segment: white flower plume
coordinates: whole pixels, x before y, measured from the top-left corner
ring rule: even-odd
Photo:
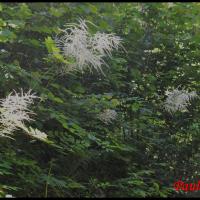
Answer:
[[[88,28],[85,22],[92,23],[84,20],[79,20],[79,24],[69,23],[67,24],[67,28],[64,30],[62,30],[63,36],[55,38],[55,42],[59,48],[61,48],[63,55],[67,58],[71,58],[75,60],[75,63],[71,64],[71,66],[68,66],[70,70],[78,70],[82,71],[87,67],[91,68],[92,67],[99,71],[99,70],[103,73],[102,69],[102,65],[105,64],[104,57],[107,56],[111,57],[111,53],[114,49],[118,49],[119,46],[121,46],[121,38],[112,33],[110,34],[102,33],[98,32],[93,35],[88,32]]]
[[[11,137],[16,130],[21,129],[25,130],[28,134],[34,136],[32,129],[27,129],[24,123],[26,121],[30,122],[28,121],[34,120],[29,116],[35,114],[35,113],[28,109],[29,105],[33,104],[35,98],[40,98],[35,95],[36,94],[31,94],[31,90],[30,90],[26,93],[24,93],[22,89],[20,94],[16,92],[15,91],[9,94],[5,99],[1,99],[0,102],[0,136],[8,137],[13,138]]]
[[[114,110],[108,109],[106,109],[98,115],[98,117],[103,123],[108,124],[112,122],[112,121],[116,119],[117,115],[117,112]]]
[[[169,113],[173,113],[177,111],[187,111],[187,106],[190,105],[190,101],[195,98],[197,97],[197,95],[195,91],[189,92],[186,90],[179,90],[178,88],[176,89],[173,88],[170,92],[170,90],[168,90],[164,93],[167,95],[167,98],[164,104],[164,106],[165,110],[169,112]]]
[[[46,140],[47,139],[47,135],[43,132],[41,132],[41,131],[37,129],[34,129],[31,127],[28,128],[24,126],[22,127],[21,127],[25,132],[31,136],[40,140]]]

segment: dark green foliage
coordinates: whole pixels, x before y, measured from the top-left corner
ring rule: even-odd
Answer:
[[[36,102],[33,108],[37,115],[31,125],[45,132],[53,143],[49,144],[29,139],[25,134],[19,131],[15,133],[15,140],[1,138],[0,145],[0,197],[10,194],[16,197],[157,197],[182,196],[173,190],[173,184],[181,177],[194,182],[198,179],[200,163],[199,138],[200,131],[199,100],[194,100],[187,113],[176,113],[172,116],[163,110],[162,104],[165,98],[165,90],[170,86],[181,86],[199,92],[200,80],[200,73],[199,66],[200,60],[199,11],[200,5],[196,3],[185,4],[176,3],[172,6],[166,3],[71,3],[0,3],[0,98],[4,98],[14,89],[18,91],[22,87],[26,92],[30,87],[42,100]],[[109,68],[103,67],[105,76],[95,71],[76,72],[68,74],[59,73],[62,67],[71,61],[65,60],[56,47],[53,40],[61,27],[70,22],[77,22],[79,17],[89,20],[97,25],[97,29],[107,33],[114,32],[123,39],[123,45],[126,50],[121,49],[113,54],[112,59],[107,59]],[[115,109],[118,113],[117,119],[111,124],[107,125],[100,121],[97,115],[105,109]]]

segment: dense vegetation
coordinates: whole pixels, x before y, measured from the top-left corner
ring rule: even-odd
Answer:
[[[14,90],[19,92],[21,88],[26,92],[30,89],[40,97],[30,109],[37,113],[30,125],[46,133],[50,142],[46,142],[32,138],[19,129],[13,136],[14,140],[6,137],[0,137],[0,197],[10,194],[15,197],[142,197],[199,196],[199,192],[176,192],[172,185],[179,179],[186,180],[191,183],[198,181],[200,162],[199,136],[200,132],[200,99],[193,100],[187,111],[170,113],[163,109],[163,104],[166,98],[166,90],[171,87],[176,88],[185,88],[189,91],[199,92],[200,80],[200,23],[200,3],[74,3],[0,3],[0,98],[4,98]],[[62,57],[54,43],[54,39],[66,23],[76,23],[80,18],[90,21],[97,26],[89,25],[92,33],[98,32],[114,33],[122,39],[123,48],[113,51],[112,57],[106,58],[107,66],[102,67],[104,74],[92,68],[66,73],[62,71],[71,61]],[[117,117],[109,123],[105,123],[96,116],[108,109],[116,111]]]

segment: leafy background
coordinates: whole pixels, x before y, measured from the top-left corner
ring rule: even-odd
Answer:
[[[173,189],[174,182],[180,179],[192,182],[198,181],[200,164],[199,137],[200,131],[199,100],[194,101],[188,112],[170,115],[163,110],[162,104],[165,99],[165,90],[171,86],[176,87],[180,85],[192,90],[199,92],[200,80],[200,33],[200,3],[66,3],[0,3],[0,10],[0,98],[4,98],[14,89],[18,91],[22,88],[27,91],[30,87],[42,98],[41,102],[36,102],[32,109],[38,114],[32,126],[41,130],[48,134],[48,138],[53,141],[53,145],[33,140],[21,132],[15,133],[15,140],[0,138],[0,196],[11,194],[16,197],[157,197],[180,196],[199,196],[199,192],[179,193]],[[106,75],[88,71],[65,74],[59,73],[67,61],[59,54],[51,54],[58,51],[52,41],[66,23],[77,22],[78,18],[89,20],[98,26],[95,31],[91,26],[91,31],[114,32],[122,38],[126,53],[122,50],[114,53],[112,59],[108,59],[109,68],[103,68]],[[118,119],[109,125],[104,124],[96,117],[103,109],[115,109],[118,113]]]

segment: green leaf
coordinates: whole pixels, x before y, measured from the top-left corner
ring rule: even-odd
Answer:
[[[139,109],[141,105],[138,103],[133,103],[131,106],[132,111],[134,111],[134,112],[139,110]]]
[[[119,105],[121,103],[116,99],[112,99],[111,102],[114,107]]]
[[[50,92],[49,91],[47,95],[49,99],[57,103],[62,103],[60,104],[64,103],[62,99],[58,97],[54,96],[54,94]]]
[[[0,27],[2,27],[6,26],[6,22],[2,19],[0,17]]]
[[[61,53],[60,55],[60,49],[56,47],[56,45],[54,41],[53,39],[52,41],[52,38],[48,36],[45,40],[45,44],[49,53],[53,55],[52,56],[58,60],[59,61],[66,64],[67,64],[71,63],[67,61],[62,55]]]
[[[23,19],[27,19],[31,17],[32,16],[32,12],[30,8],[29,10],[29,6],[25,3],[21,3],[23,4],[20,4],[20,10],[18,12],[18,16]]]
[[[17,36],[16,36],[14,32],[11,32],[11,31],[7,29],[4,29],[0,31],[0,42],[14,41],[12,40],[16,39]]]

